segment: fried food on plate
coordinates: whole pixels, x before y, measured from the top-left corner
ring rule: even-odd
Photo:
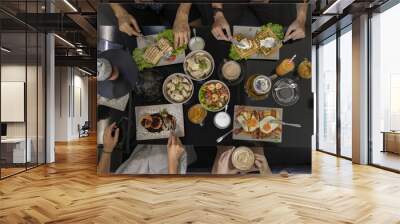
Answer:
[[[255,39],[259,45],[259,52],[266,56],[278,50],[283,46],[282,41],[280,38],[282,35],[280,31],[280,25],[268,24],[263,26],[262,26],[260,30],[256,33]]]
[[[233,45],[233,47],[242,59],[243,58],[248,58],[255,54],[257,54],[258,48],[258,44],[255,40],[244,37],[240,34],[233,37],[239,42],[245,46],[243,46]]]

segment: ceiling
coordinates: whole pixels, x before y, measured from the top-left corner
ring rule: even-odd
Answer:
[[[50,32],[56,33],[55,43],[56,65],[59,63],[63,64],[72,65],[71,62],[77,62],[85,60],[85,67],[93,71],[95,69],[96,51],[96,32],[97,14],[96,9],[99,1],[93,0],[48,0],[46,5],[46,0],[0,0],[0,25],[2,32],[2,45],[13,50],[7,54],[7,58],[23,60],[27,55],[29,59],[36,54],[37,49],[35,44],[37,39],[31,40],[37,33]],[[21,34],[27,32],[27,35]],[[28,32],[36,33],[34,35]]]

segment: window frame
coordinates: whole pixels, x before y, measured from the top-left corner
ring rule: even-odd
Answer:
[[[340,114],[341,110],[340,105],[341,101],[340,96],[341,67],[340,60],[340,40],[341,36],[348,32],[352,32],[352,22],[342,28],[337,30],[335,33],[320,41],[316,45],[316,71],[317,75],[316,82],[316,93],[317,97],[316,104],[316,123],[317,121],[316,130],[316,150],[320,152],[326,153],[331,155],[346,159],[347,160],[352,160],[352,158],[342,155],[341,144],[341,121]],[[320,57],[318,49],[322,43],[331,41],[336,41],[336,62],[335,60],[336,66],[336,153],[329,152],[323,149],[320,149],[319,145],[319,108],[320,110],[318,97],[320,84],[319,75],[319,63]]]

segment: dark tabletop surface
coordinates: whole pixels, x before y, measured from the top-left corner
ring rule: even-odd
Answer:
[[[250,146],[255,145],[273,146],[281,148],[311,148],[311,136],[313,132],[313,95],[311,91],[311,80],[299,79],[297,81],[300,91],[300,99],[295,105],[287,107],[282,107],[275,102],[271,94],[267,99],[258,101],[250,99],[245,92],[244,85],[246,78],[253,74],[259,74],[272,75],[279,61],[259,60],[248,60],[244,62],[245,72],[245,79],[238,85],[229,87],[231,94],[231,98],[229,105],[228,113],[233,116],[234,105],[242,105],[268,107],[283,108],[283,120],[286,122],[302,124],[303,128],[296,128],[283,126],[282,143],[275,143],[235,140],[232,139],[231,135],[226,138],[219,144],[226,145],[246,145]],[[209,112],[205,121],[205,126],[201,126],[193,124],[187,119],[187,110],[193,105],[199,103],[197,96],[198,90],[203,82],[194,81],[195,89],[194,93],[190,101],[183,105],[184,110],[185,130],[185,135],[182,139],[183,143],[188,145],[201,146],[207,147],[216,145],[216,139],[231,129],[232,126],[224,130],[217,129],[213,123],[214,112]],[[205,50],[209,52],[213,57],[215,62],[215,68],[211,77],[205,80],[218,79],[218,70],[219,66],[228,55],[229,51],[230,43],[216,40],[212,35],[208,27],[197,29],[198,35],[202,37],[206,43]],[[305,58],[311,59],[311,39],[309,34],[308,37],[304,39],[284,45],[280,50],[280,59],[290,58],[295,54],[297,55],[296,64],[298,64]],[[153,68],[166,77],[177,72],[184,73],[182,64],[171,65]],[[132,139],[129,145],[142,144],[165,144],[166,140],[157,140],[135,141],[135,130],[129,130]],[[164,99],[158,102],[146,103],[138,97],[133,94],[133,103],[131,107],[145,105],[164,104],[169,103]],[[147,35],[158,31],[162,29],[161,27],[149,27]],[[135,122],[134,107],[128,113],[129,120]],[[296,70],[283,77],[296,79]],[[274,83],[281,78],[277,78],[272,82]],[[132,124],[131,128],[135,128],[135,124]]]

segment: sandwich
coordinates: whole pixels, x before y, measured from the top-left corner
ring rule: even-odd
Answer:
[[[167,29],[157,34],[157,41],[151,40],[151,45],[143,48],[135,48],[132,53],[132,56],[135,62],[138,67],[139,71],[142,71],[147,68],[152,68],[157,65],[163,56],[169,56],[165,60],[169,63],[173,62],[176,58],[177,55],[185,54],[185,49],[188,48],[186,44],[182,46],[175,49],[173,48],[174,40],[174,35],[172,29]]]
[[[163,54],[164,55],[168,53],[173,51],[174,50],[172,46],[171,46],[169,41],[168,40],[164,38],[160,38],[157,43],[157,47],[160,49]]]
[[[148,47],[145,51],[143,55],[144,60],[145,60],[149,63],[156,65],[162,57],[168,53],[173,51],[173,49],[168,40],[164,38],[160,38],[157,42],[156,45]]]
[[[149,46],[145,51],[143,55],[144,60],[151,64],[156,65],[164,54],[163,55],[162,51],[155,46]]]

